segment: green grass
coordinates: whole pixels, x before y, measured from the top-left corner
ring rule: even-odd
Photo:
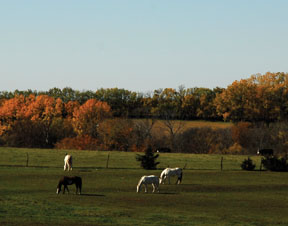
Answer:
[[[154,174],[159,175],[161,170],[148,171],[141,169],[135,159],[135,153],[110,152],[109,168],[106,169],[107,152],[76,151],[72,153],[75,158],[73,172],[63,172],[63,160],[65,151],[49,150],[0,148],[0,225],[260,225],[288,225],[287,209],[288,205],[288,175],[284,173],[279,173],[264,171],[249,172],[240,170],[239,164],[245,156],[224,156],[224,171],[219,170],[221,156],[207,155],[164,154],[160,156],[161,167],[187,164],[187,168],[184,172],[182,185],[161,185],[159,194],[136,194],[136,186],[141,175]],[[64,194],[56,195],[56,186],[59,179],[62,175],[80,175],[83,180],[83,196],[75,195],[75,187],[70,185],[70,194]],[[26,163],[26,153],[29,153],[29,167],[23,167]],[[260,160],[254,156],[255,160]]]
[[[28,166],[33,167],[44,167],[63,168],[63,161],[65,153],[73,154],[73,167],[92,169],[97,169],[106,168],[108,154],[109,156],[108,168],[135,169],[140,169],[140,164],[135,160],[136,154],[142,154],[144,153],[120,152],[115,151],[111,152],[97,151],[85,151],[46,149],[38,149],[0,148],[0,166],[26,166],[27,160],[27,153],[29,158]],[[166,153],[160,153],[160,157],[156,160],[160,162],[158,166],[160,169],[168,167],[184,167],[186,164],[186,169],[197,170],[220,170],[221,163],[221,159],[223,156],[223,170],[240,170],[240,165],[247,156],[228,155],[224,155],[188,154]],[[260,166],[260,157],[255,156],[251,156],[251,158],[256,164],[256,168]]]

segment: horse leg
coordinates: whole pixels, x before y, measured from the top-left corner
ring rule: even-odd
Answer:
[[[156,185],[156,189],[159,194],[159,184],[154,184]]]
[[[147,185],[145,183],[145,193],[147,193]]]
[[[168,176],[168,182],[170,185],[170,176]]]
[[[65,187],[67,190],[68,195],[69,194],[69,190],[67,185]],[[64,190],[65,190],[65,189],[64,188]]]
[[[165,184],[165,181],[167,177],[165,176],[167,175],[164,175],[162,180],[162,184]]]
[[[156,192],[155,191],[155,186],[152,182],[152,189],[153,187],[152,193]]]
[[[180,184],[181,182],[181,178],[179,177],[178,176],[177,184]]]

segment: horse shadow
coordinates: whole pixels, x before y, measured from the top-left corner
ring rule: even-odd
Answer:
[[[180,193],[174,192],[161,192],[161,191],[157,194],[164,195],[175,195]]]
[[[105,197],[105,195],[101,194],[81,194],[81,196],[95,197]]]

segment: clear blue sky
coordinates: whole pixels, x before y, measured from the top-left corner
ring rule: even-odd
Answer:
[[[0,91],[28,90],[47,90],[54,87],[62,88],[69,87],[79,90],[95,90],[99,88],[123,88],[133,91],[145,92],[160,88],[178,88],[181,84],[187,88],[194,87],[226,87],[234,81],[247,78],[256,73],[275,72],[288,72],[288,0],[243,0],[239,1],[223,0],[214,1],[170,0],[55,0],[44,1],[38,0],[0,0]]]

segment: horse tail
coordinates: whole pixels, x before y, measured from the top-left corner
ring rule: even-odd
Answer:
[[[72,171],[72,156],[70,154],[69,162],[70,168]]]
[[[178,177],[179,185],[182,181],[183,173],[182,169],[180,169],[180,173]]]
[[[80,193],[81,195],[82,185],[82,179],[83,178],[79,177],[79,187]]]
[[[79,187],[82,188],[82,179],[83,178],[79,177],[78,178]]]

